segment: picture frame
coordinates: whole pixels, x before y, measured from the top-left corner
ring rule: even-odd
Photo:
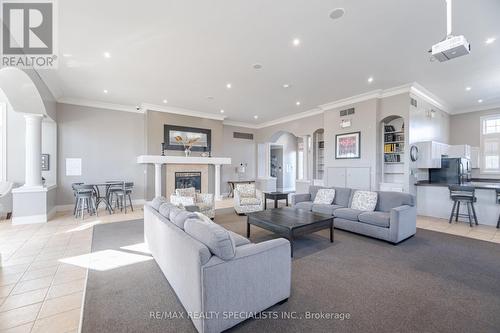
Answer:
[[[357,132],[353,132],[340,134],[335,135],[335,159],[357,159],[361,158],[361,132]]]
[[[41,154],[41,170],[44,171],[49,171],[50,169],[50,155],[48,154]]]
[[[184,146],[180,143],[175,140],[175,136],[180,136],[188,139],[197,137],[200,140],[192,146],[191,151],[210,152],[211,148],[211,129],[207,129],[191,127],[180,126],[172,125],[164,125],[164,141],[166,150],[185,150]]]

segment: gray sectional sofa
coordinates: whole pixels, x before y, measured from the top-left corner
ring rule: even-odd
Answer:
[[[227,230],[200,214],[182,210],[166,202],[165,198],[156,198],[144,206],[144,233],[145,241],[157,263],[178,297],[198,332],[207,333],[224,331],[245,320],[245,314],[255,314],[288,299],[291,289],[291,268],[290,245],[288,240],[280,238],[254,244],[244,237]]]
[[[319,189],[328,187],[314,186],[310,186],[308,194],[297,194],[293,195],[291,201],[293,207],[301,209],[334,216],[334,222],[335,228],[341,229],[361,234],[380,239],[396,244],[412,236],[416,233],[416,214],[415,199],[413,195],[406,193],[377,191],[378,195],[377,204],[374,212],[366,212],[350,208],[354,189],[347,188],[331,187],[335,189],[335,194],[334,201],[330,204],[314,204],[314,200]]]

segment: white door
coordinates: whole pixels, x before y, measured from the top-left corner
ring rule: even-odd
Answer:
[[[331,167],[327,168],[327,184],[328,186],[341,187],[346,187],[346,168],[342,167]]]
[[[346,187],[355,189],[366,190],[371,190],[370,168],[366,167],[360,167],[358,168],[346,168]]]

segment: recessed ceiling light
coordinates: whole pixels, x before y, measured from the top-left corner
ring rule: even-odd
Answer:
[[[108,90],[104,89],[103,92],[104,94],[108,94]]]
[[[112,55],[108,52],[104,52],[104,54],[103,54],[105,58],[110,58],[111,56]]]
[[[291,85],[286,83],[284,85],[283,83],[283,88],[285,88],[286,89],[291,87]]]
[[[334,20],[341,18],[345,13],[345,10],[342,8],[337,8],[330,12],[329,17]]]
[[[167,98],[166,100],[165,98],[163,101],[164,104],[167,104],[168,102]]]
[[[254,119],[258,119],[258,115],[254,115]]]
[[[67,53],[63,53],[62,56],[66,58],[72,57],[72,55]]]
[[[296,106],[300,106],[301,104],[301,102],[300,101],[296,101],[295,105],[296,103]]]
[[[467,91],[471,91],[472,88],[469,86],[468,86],[464,89]]]
[[[212,96],[207,96],[206,99],[210,101],[213,101],[214,99],[214,97]]]
[[[292,40],[292,42],[294,46],[299,46],[301,43],[300,39],[296,38]]]
[[[494,37],[490,37],[486,39],[485,42],[487,44],[493,44],[491,43],[495,42],[496,38]]]
[[[227,89],[231,89],[232,88],[232,84],[231,83],[227,83],[226,86]]]
[[[484,100],[480,99],[479,98],[478,103],[483,103],[483,101]]]
[[[222,113],[226,112],[222,109],[220,111],[220,113],[224,114]]]
[[[253,65],[253,68],[257,70],[263,69],[261,68],[263,67],[262,64],[257,63]]]
[[[372,83],[374,80],[374,78],[372,77],[370,77],[367,79],[368,83]]]

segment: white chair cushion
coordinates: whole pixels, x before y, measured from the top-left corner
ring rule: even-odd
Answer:
[[[196,189],[193,187],[189,187],[191,188],[177,189],[176,188],[175,192],[177,196],[186,197],[191,197],[195,198],[196,196]]]
[[[316,195],[314,200],[314,204],[332,204],[335,197],[335,189],[319,189]]]
[[[256,205],[260,205],[261,203],[260,199],[253,197],[244,197],[240,199],[240,204],[241,206]]]
[[[252,198],[256,197],[256,195],[255,184],[238,184],[236,188],[240,195],[240,198]]]
[[[378,197],[378,193],[377,192],[367,191],[355,191],[353,195],[352,201],[351,204],[351,208],[363,211],[374,211],[376,207]]]

